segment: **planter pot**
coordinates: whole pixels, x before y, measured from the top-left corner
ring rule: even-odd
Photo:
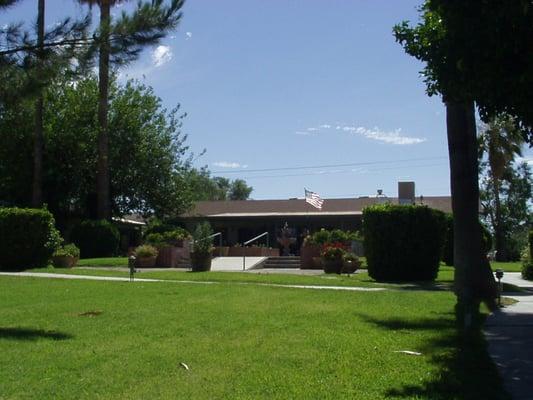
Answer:
[[[156,264],[157,257],[153,256],[155,257],[138,257],[135,262],[136,263],[136,267],[143,268],[147,268],[154,267]]]
[[[327,273],[333,273],[340,274],[342,270],[343,266],[343,260],[341,259],[332,259],[334,260],[328,259],[324,259],[323,262],[324,268],[324,272]]]
[[[53,256],[52,260],[54,267],[59,268],[71,268],[75,266],[78,261],[78,257],[68,256]]]
[[[193,272],[197,272],[210,271],[211,267],[211,254],[209,253],[193,253],[195,252],[191,253],[191,258],[192,270]]]
[[[317,264],[312,260],[316,257],[320,257],[320,246],[316,245],[305,245],[301,247],[300,251],[301,269],[322,269],[321,263]]]
[[[360,266],[360,262],[358,261],[344,261],[343,264],[342,269],[342,273],[350,274],[355,272],[359,267]]]
[[[318,256],[314,257],[312,257],[312,268],[310,269],[324,269],[324,261],[322,257]]]
[[[172,268],[176,267],[178,262],[178,248],[173,246],[167,246],[159,249],[158,254],[156,261],[156,265],[159,267],[163,267]]]

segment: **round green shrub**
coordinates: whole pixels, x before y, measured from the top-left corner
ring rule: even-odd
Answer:
[[[72,244],[66,244],[68,245],[61,246],[57,248],[53,254],[54,257],[72,257],[79,258],[80,256],[80,251],[78,247],[76,245]]]
[[[44,209],[6,208],[0,208],[0,270],[17,270],[38,267],[43,267],[47,265],[54,251],[60,246],[62,239],[58,231],[55,227],[55,221],[53,216],[48,210]]]
[[[369,275],[379,281],[409,281],[434,280],[437,276],[445,230],[445,221],[444,213],[424,206],[404,205],[391,205],[387,204],[371,206],[363,210],[363,227],[364,243]]]
[[[74,227],[71,233],[71,239],[73,243],[77,245],[80,249],[81,258],[111,257],[117,254],[120,238],[119,231],[113,224],[106,220],[87,220]]]

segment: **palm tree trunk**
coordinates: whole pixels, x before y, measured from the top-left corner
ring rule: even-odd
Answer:
[[[457,312],[459,320],[467,329],[471,328],[479,311],[479,305],[482,300],[492,307],[496,294],[496,286],[488,261],[482,253],[481,231],[479,223],[479,196],[477,146],[474,106],[473,102],[460,103],[449,100],[446,104],[447,116],[447,130],[450,167],[452,202],[452,208],[454,216],[454,237],[455,291],[457,298]]]
[[[34,170],[33,175],[32,202],[32,207],[41,207],[43,202],[43,197],[42,193],[43,189],[43,149],[44,145],[43,130],[43,122],[44,104],[43,93],[41,90],[35,103],[35,115],[33,163]],[[39,62],[41,62],[44,40],[45,0],[38,0],[38,7],[37,30],[37,38],[39,49],[38,54]]]
[[[493,188],[494,194],[495,208],[494,215],[495,213],[494,223],[495,239],[496,261],[506,261],[507,259],[503,233],[502,229],[501,216],[501,204],[499,195],[499,191],[500,187],[499,180],[493,175]]]
[[[97,217],[100,219],[110,219],[110,194],[109,161],[108,110],[109,70],[110,57],[109,40],[110,10],[110,0],[105,0],[100,2],[100,25],[102,32],[102,40],[99,51],[99,96],[98,119],[99,126],[98,145],[97,187]]]

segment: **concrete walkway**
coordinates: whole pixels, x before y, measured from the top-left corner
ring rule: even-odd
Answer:
[[[246,285],[301,289],[326,290],[349,291],[380,291],[388,289],[376,287],[371,288],[365,287],[334,286],[314,285],[279,284],[264,283],[258,282],[226,282],[204,281],[173,280],[138,278],[136,277],[133,283],[138,282],[162,282],[171,283],[194,284],[223,284]],[[129,278],[123,277],[113,277],[82,275],[64,274],[28,272],[0,272],[0,276],[28,277],[35,278],[58,279],[81,280],[111,281],[120,282],[129,282]]]
[[[528,400],[533,399],[533,282],[522,280],[519,273],[506,273],[501,281],[518,286],[528,291],[516,293],[504,295],[518,301],[518,303],[501,309],[490,315],[487,320],[484,331],[488,344],[488,350],[497,367],[503,379],[506,390],[511,394],[514,400]]]

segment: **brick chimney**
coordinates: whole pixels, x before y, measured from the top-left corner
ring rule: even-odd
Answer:
[[[398,182],[398,201],[400,205],[409,204],[415,204],[415,182],[410,181],[408,182]]]

